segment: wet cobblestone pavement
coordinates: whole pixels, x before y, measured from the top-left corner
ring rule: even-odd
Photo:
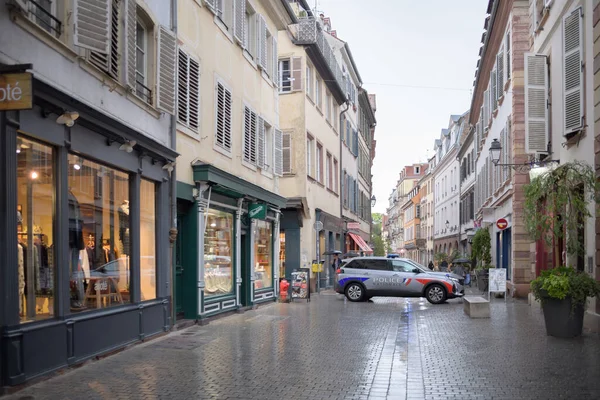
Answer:
[[[57,399],[366,399],[600,399],[600,337],[589,334],[574,340],[560,340],[545,336],[542,312],[519,301],[492,299],[490,319],[471,320],[463,312],[462,300],[452,300],[447,304],[433,306],[420,299],[376,299],[366,303],[349,303],[341,295],[315,295],[311,303],[273,304],[251,311],[222,318],[204,326],[195,326],[146,343],[27,388],[6,398],[28,400]]]

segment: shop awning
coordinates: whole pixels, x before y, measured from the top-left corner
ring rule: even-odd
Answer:
[[[374,252],[364,240],[363,238],[356,234],[348,232],[349,235],[360,248],[363,252],[368,252],[366,253]]]

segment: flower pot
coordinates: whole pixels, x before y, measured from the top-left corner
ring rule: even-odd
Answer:
[[[584,307],[581,303],[573,308],[570,296],[562,300],[554,298],[544,297],[542,307],[544,316],[547,335],[560,338],[573,338],[582,335],[584,313]]]

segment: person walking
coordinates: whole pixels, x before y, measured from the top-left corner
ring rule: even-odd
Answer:
[[[430,261],[428,265],[428,267],[430,270],[434,270],[434,265],[432,261]]]
[[[332,268],[335,275],[335,273],[340,266],[341,265],[341,261],[338,254],[333,254],[333,259],[331,265]]]

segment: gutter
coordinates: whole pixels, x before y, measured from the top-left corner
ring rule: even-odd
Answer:
[[[344,47],[346,51],[355,73],[359,81],[359,87],[362,87],[363,82],[353,57],[349,46],[347,42],[344,42]]]
[[[294,24],[298,23],[298,19],[296,15],[290,5],[288,0],[281,0],[281,3],[282,1],[284,7],[288,13],[292,21],[292,24]]]
[[[174,251],[174,246],[177,235],[177,181],[176,176],[177,166],[175,165],[170,177],[170,186],[171,208],[170,212],[171,222],[171,227],[169,231],[170,245],[170,255],[171,281],[169,286],[171,298],[170,304],[171,306],[171,326],[174,326],[176,322],[175,301],[175,289],[176,273]],[[177,142],[177,129],[176,131],[177,118],[176,114],[171,116],[170,129],[171,148],[175,151]],[[171,20],[172,30],[177,38],[177,0],[171,0]]]

